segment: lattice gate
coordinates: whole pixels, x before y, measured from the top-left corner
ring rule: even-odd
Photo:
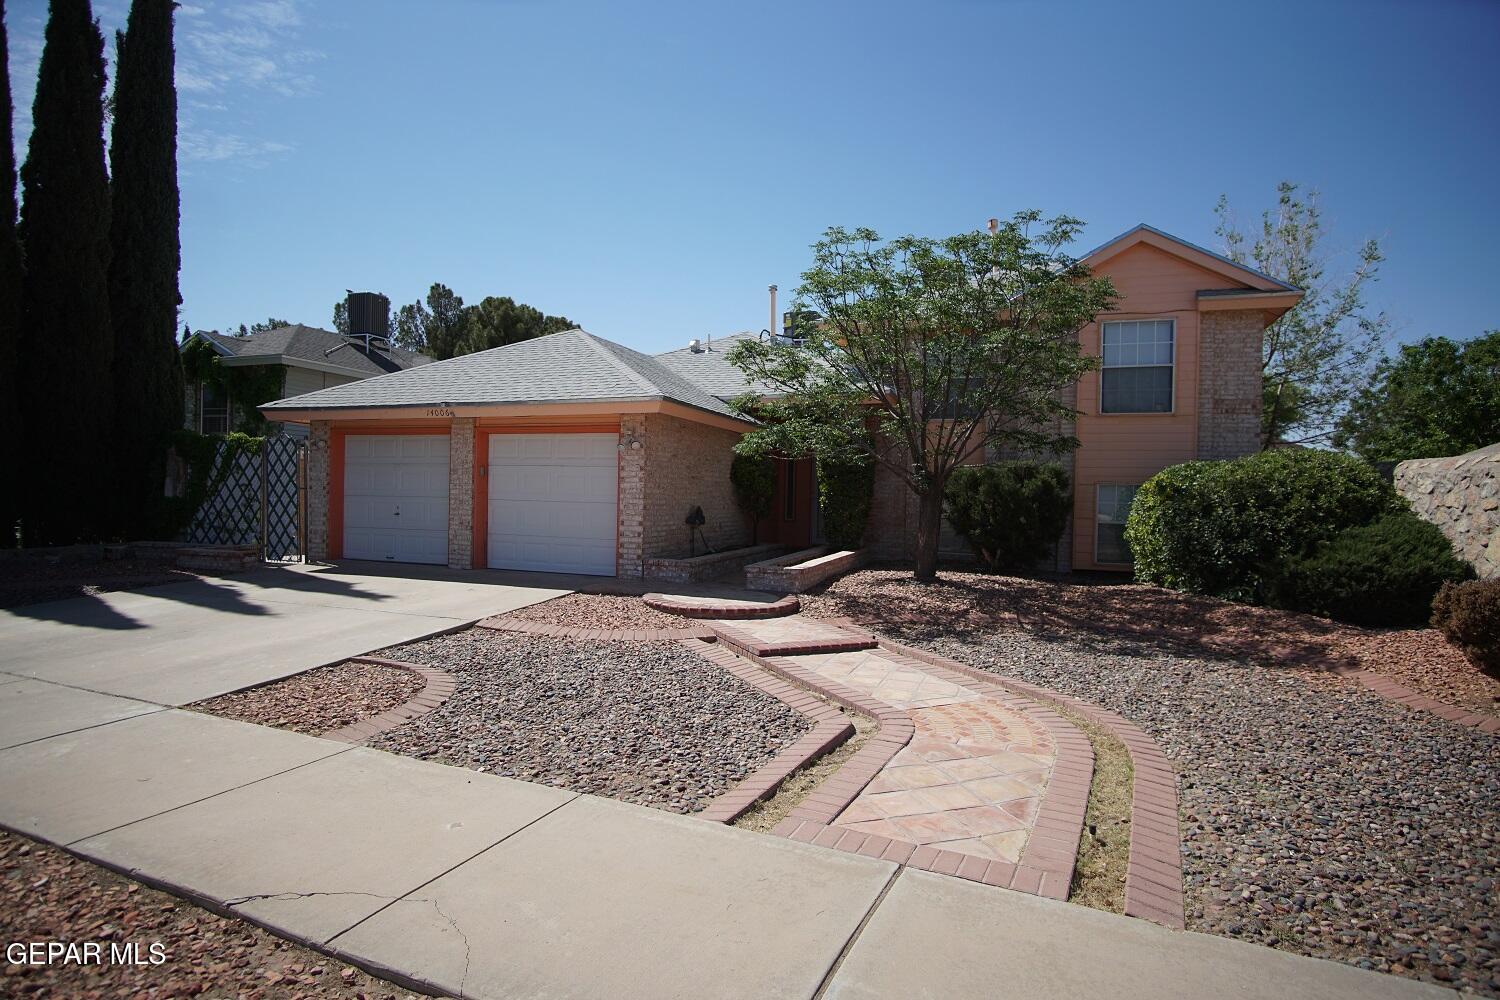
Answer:
[[[193,544],[254,545],[261,547],[263,560],[275,562],[300,561],[304,556],[304,487],[305,449],[299,441],[285,436],[267,437],[258,453],[231,449],[221,442],[208,482],[216,485],[193,518],[186,539]]]

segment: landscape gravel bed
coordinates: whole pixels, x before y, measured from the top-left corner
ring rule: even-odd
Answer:
[[[1050,611],[1041,595],[1059,595],[1060,584],[1035,589],[1013,580],[983,596],[984,578],[928,590],[887,577],[823,599],[823,614],[848,613],[900,638],[962,661],[1095,702],[1136,722],[1164,748],[1178,773],[1188,927],[1500,997],[1500,928],[1495,901],[1500,879],[1500,739],[1403,707],[1323,670],[1264,667],[1229,650],[1262,648],[1275,637],[1235,632],[1211,633],[1217,654],[1189,656],[1190,642],[1167,624],[1160,644],[1105,602],[1094,621],[1066,593]],[[932,609],[935,598],[953,609],[947,619]],[[915,602],[928,609],[923,616],[910,613]]]
[[[1304,666],[1322,669],[1361,668],[1380,672],[1429,697],[1472,710],[1500,714],[1500,682],[1484,675],[1433,629],[1373,631],[1307,615],[1244,605],[1137,584],[1095,579],[1036,579],[944,570],[935,583],[916,583],[909,570],[873,569],[847,575],[818,594],[802,596],[804,612],[812,616],[843,616],[884,627],[913,639],[938,637],[958,629],[1012,628],[1040,636],[1065,637],[1103,651],[1157,651],[1272,666]]]
[[[563,640],[475,629],[392,648],[379,655],[442,668],[455,677],[455,693],[435,711],[373,739],[371,747],[683,813],[697,812],[812,728],[809,719],[676,643]]]
[[[175,568],[171,563],[156,559],[140,559],[104,561],[62,560],[54,563],[43,559],[12,559],[0,564],[0,608],[8,608],[115,591],[131,590],[198,579],[199,574]]]
[[[616,629],[690,628],[694,623],[683,617],[649,607],[639,596],[574,593],[512,611],[508,616],[528,621],[561,626]]]
[[[165,961],[158,965],[106,961],[102,964],[5,965],[0,980],[0,996],[38,1000],[103,1000],[109,998],[233,997],[242,1000],[376,1000],[417,999],[414,995],[329,957],[284,941],[253,925],[217,915],[26,838],[0,830],[0,934],[6,942],[100,942],[107,960],[110,945],[137,945],[148,963],[152,944],[161,944]]]
[[[382,665],[358,663],[343,663],[313,670],[273,683],[187,705],[190,710],[318,736],[382,713],[408,701],[425,687],[425,680],[413,671]]]

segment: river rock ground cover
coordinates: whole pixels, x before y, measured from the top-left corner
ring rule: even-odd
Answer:
[[[415,995],[329,957],[292,944],[250,924],[216,915],[175,897],[148,888],[54,848],[0,830],[0,933],[6,942],[54,941],[99,942],[106,952],[111,944],[137,944],[147,962],[151,944],[161,944],[165,959],[160,965],[126,963],[25,965],[7,963],[0,971],[0,996],[36,1000],[115,1000],[122,998],[236,998],[240,1000],[416,1000]]]
[[[1094,587],[949,573],[936,585],[915,584],[906,573],[865,572],[842,579],[810,601],[812,614],[853,616],[894,636],[975,665],[1093,701],[1119,712],[1145,729],[1165,749],[1178,773],[1188,927],[1500,997],[1500,923],[1495,902],[1500,884],[1500,740],[1388,701],[1341,677],[1305,666],[1274,666],[1270,650],[1326,649],[1322,633],[1276,634],[1264,617],[1187,600],[1188,625],[1172,615],[1181,598],[1140,587]]]
[[[195,711],[319,736],[378,714],[405,703],[423,689],[426,681],[413,671],[376,664],[346,663],[320,668],[266,685],[217,697],[186,706]]]
[[[456,678],[455,692],[440,708],[374,739],[372,747],[506,776],[596,794],[681,813],[697,812],[811,728],[808,719],[675,642],[603,642],[536,637],[477,628],[388,649],[379,655],[445,669]]]
[[[694,623],[682,617],[650,608],[640,596],[574,593],[512,611],[506,616],[521,620],[561,626],[609,629],[627,629],[686,628]]]

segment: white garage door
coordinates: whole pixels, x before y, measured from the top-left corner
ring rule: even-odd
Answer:
[[[616,570],[617,434],[492,434],[489,438],[487,559],[490,567],[614,576]]]
[[[448,475],[449,439],[447,435],[348,435],[345,439],[344,528],[344,558],[447,565]]]

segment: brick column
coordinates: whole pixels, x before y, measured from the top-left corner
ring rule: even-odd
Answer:
[[[648,446],[645,415],[622,415],[619,436],[617,553],[617,575],[622,578],[641,578],[643,574],[645,500],[645,474]]]
[[[1200,313],[1200,355],[1198,401],[1198,458],[1209,460],[1231,459],[1258,452],[1261,443],[1262,373],[1262,335],[1265,325],[1262,313],[1254,310],[1215,311]]]
[[[472,569],[473,508],[475,484],[474,454],[475,444],[475,418],[455,418],[450,429],[448,531],[448,566],[454,569]]]
[[[306,549],[308,561],[325,562],[328,557],[328,518],[331,426],[329,421],[312,421],[307,446],[307,532]]]

